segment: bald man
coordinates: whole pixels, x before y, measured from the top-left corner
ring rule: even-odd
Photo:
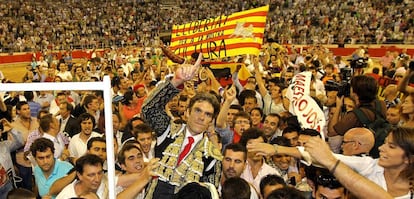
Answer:
[[[352,155],[356,155],[369,154],[370,151],[374,145],[375,141],[374,134],[369,129],[365,128],[353,128],[349,130],[344,134],[344,136],[342,146],[343,155],[352,156]]]

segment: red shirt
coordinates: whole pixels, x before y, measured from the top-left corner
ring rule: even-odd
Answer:
[[[239,142],[241,137],[237,132],[233,131],[233,143],[238,143]]]

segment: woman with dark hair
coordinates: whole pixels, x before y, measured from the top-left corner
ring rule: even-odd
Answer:
[[[378,159],[374,159],[368,156],[363,157],[355,156],[346,156],[332,153],[328,145],[322,139],[315,137],[310,138],[305,145],[305,149],[316,162],[330,170],[335,176],[337,167],[343,168],[343,164],[349,166],[350,168],[379,186],[388,192],[392,197],[400,199],[414,199],[414,129],[410,128],[398,127],[391,129],[383,144],[379,147],[380,155]],[[255,153],[270,155],[279,154],[288,154],[297,157],[305,157],[309,156],[295,148],[261,143],[247,145],[248,150]],[[352,193],[359,197],[364,196],[364,192],[359,190]],[[346,185],[351,186],[350,184],[360,183],[356,181]],[[356,175],[348,175],[351,177]]]
[[[321,140],[314,140],[306,143],[305,147],[312,157],[318,157],[317,160],[321,162],[322,165],[326,165],[334,175],[337,166],[341,162],[347,165],[360,174],[364,176],[384,189],[392,196],[399,199],[412,199],[414,195],[414,129],[399,127],[391,130],[383,145],[379,147],[380,156],[377,160],[370,157],[344,156],[342,155],[332,154],[326,144],[323,144]]]
[[[124,98],[122,102],[122,104],[119,110],[120,110],[121,115],[123,123],[124,124],[131,119],[136,115],[140,114],[141,110],[141,107],[137,105],[139,104],[137,102],[138,98],[134,92],[132,91],[128,91],[124,93]]]
[[[263,112],[261,108],[256,107],[254,108],[250,111],[250,115],[252,122],[252,127],[255,127],[261,129],[263,125],[262,120],[263,122],[263,116],[264,118]]]

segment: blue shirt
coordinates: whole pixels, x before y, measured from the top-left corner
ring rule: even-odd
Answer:
[[[45,177],[42,170],[41,169],[37,164],[34,169],[34,173],[35,181],[39,191],[39,195],[42,196],[47,195],[51,186],[56,180],[61,178],[65,176],[73,167],[70,163],[63,161],[62,161],[55,159],[55,164],[53,170],[53,171],[47,179]]]
[[[29,101],[28,104],[30,108],[32,118],[33,117],[37,117],[39,110],[40,112],[41,106],[39,103],[33,101]]]

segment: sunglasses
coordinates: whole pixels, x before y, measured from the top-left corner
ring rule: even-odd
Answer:
[[[342,186],[338,180],[333,176],[329,174],[322,174],[317,177],[317,184],[322,186],[325,187],[332,187],[332,186],[336,187],[340,187]]]

